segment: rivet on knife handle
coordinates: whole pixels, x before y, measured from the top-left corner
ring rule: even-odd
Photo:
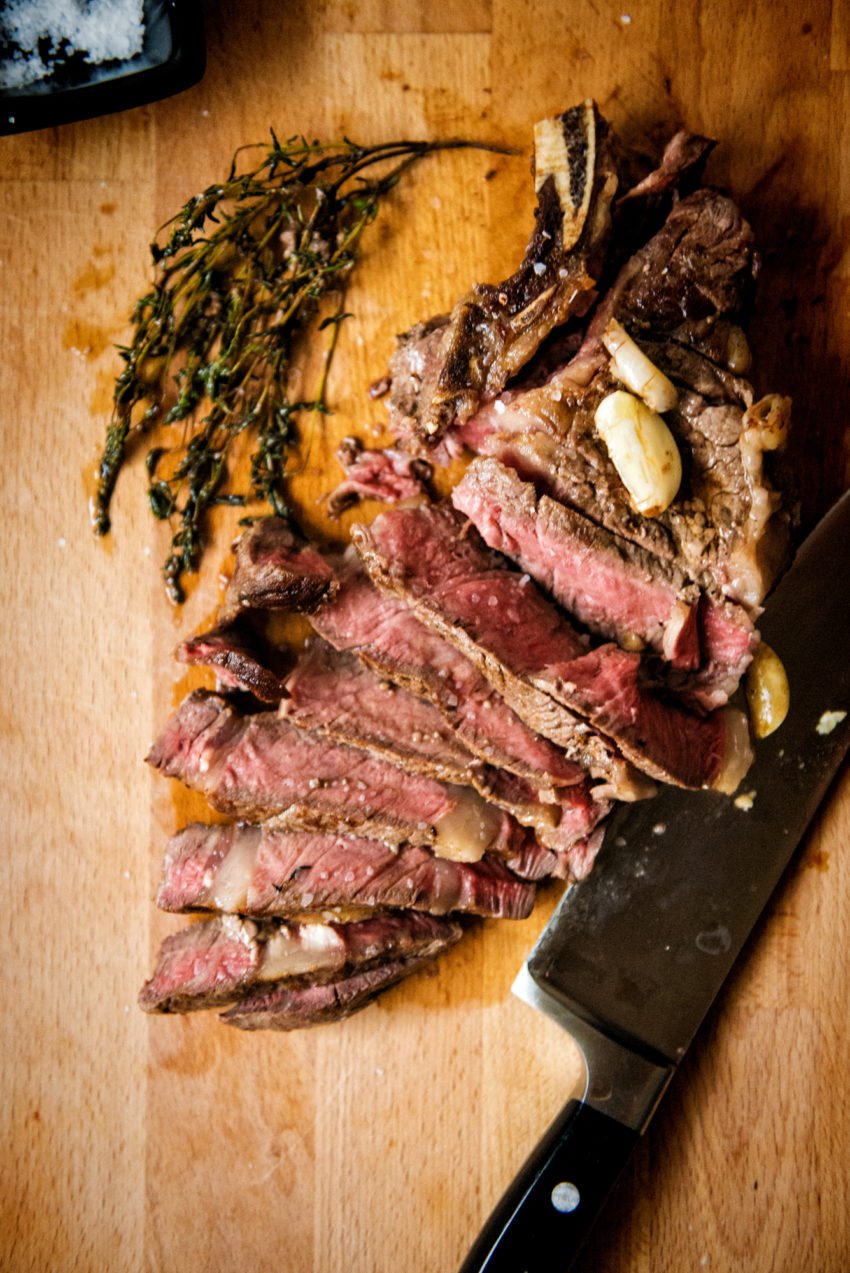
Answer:
[[[578,1100],[570,1101],[549,1129],[496,1208],[462,1266],[461,1273],[558,1273],[569,1268],[588,1234],[611,1189],[639,1140],[639,1133]]]

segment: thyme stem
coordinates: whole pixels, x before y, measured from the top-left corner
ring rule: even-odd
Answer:
[[[234,154],[228,178],[193,197],[161,229],[150,250],[156,270],[152,288],[133,307],[131,344],[118,350],[125,364],[115,383],[112,412],[100,461],[92,523],[97,534],[109,532],[111,499],[131,441],[158,426],[182,425],[179,442],[149,449],[146,459],[149,503],[154,516],[171,521],[173,542],[164,570],[167,593],[177,604],[183,600],[183,574],[198,568],[204,547],[206,514],[215,503],[245,504],[247,500],[265,500],[278,515],[288,516],[285,488],[287,462],[302,413],[325,414],[328,375],[342,321],[345,285],[356,260],[361,235],[377,214],[380,203],[411,165],[438,151],[471,148],[508,153],[504,148],[462,140],[439,142],[396,141],[365,148],[347,139],[327,145],[294,136],[282,144],[273,133],[259,165],[239,172],[240,159],[253,147],[242,147]],[[289,401],[288,384],[296,355],[310,336],[324,326],[332,327],[315,390],[302,401]],[[248,491],[231,490],[231,445],[246,431],[253,437]],[[330,317],[320,321],[321,303],[333,293],[336,299]]]

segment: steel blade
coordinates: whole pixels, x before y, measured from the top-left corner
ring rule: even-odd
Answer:
[[[651,1059],[677,1064],[713,1001],[836,774],[850,742],[850,496],[843,497],[809,537],[770,601],[758,628],[786,666],[791,689],[791,707],[782,728],[756,745],[756,760],[735,799],[710,792],[691,793],[669,788],[643,804],[622,807],[612,820],[592,876],[568,891],[527,961],[528,972],[539,987],[588,1024]]]

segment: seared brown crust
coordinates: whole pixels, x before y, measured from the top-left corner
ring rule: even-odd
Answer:
[[[235,545],[236,563],[219,616],[219,622],[226,624],[244,610],[292,609],[308,613],[335,591],[333,571],[314,548],[298,542],[289,524],[280,517],[266,517],[257,521],[245,531]]]
[[[210,630],[192,637],[181,643],[174,654],[178,661],[191,665],[212,666],[223,685],[252,693],[260,701],[268,704],[279,702],[283,692],[283,681],[268,667],[269,657],[259,649],[259,639],[242,623],[237,621],[227,624],[221,624]]]

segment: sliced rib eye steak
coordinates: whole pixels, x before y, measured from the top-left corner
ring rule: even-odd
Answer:
[[[149,1012],[186,1012],[230,1003],[243,996],[249,988],[284,981],[291,989],[339,979],[339,975],[399,958],[436,955],[459,939],[463,928],[456,922],[411,911],[403,914],[386,914],[351,923],[289,923],[244,919],[234,915],[225,915],[191,925],[165,939],[160,949],[153,974],[139,994],[140,1007]]]
[[[147,756],[150,764],[205,795],[215,809],[254,821],[281,814],[288,826],[317,830],[345,828],[387,839],[391,843],[432,844],[437,852],[465,860],[478,860],[486,850],[509,853],[521,847],[528,834],[507,814],[484,802],[474,791],[408,773],[379,757],[303,732],[271,712],[242,716],[221,697],[197,690],[183,702]]]
[[[590,769],[598,771],[617,746],[630,761],[654,778],[689,787],[738,785],[741,765],[750,757],[736,754],[733,773],[728,766],[732,750],[731,717],[721,713],[701,718],[655,696],[643,685],[639,656],[608,644],[589,651],[575,630],[529,579],[508,568],[504,560],[487,548],[473,527],[451,507],[399,510],[382,514],[370,527],[356,526],[351,533],[374,582],[411,602],[423,619],[472,658],[512,707],[540,732],[582,756]],[[611,742],[601,745],[597,729]]]
[[[428,964],[434,956],[422,956],[390,961],[372,969],[359,970],[331,982],[291,989],[284,983],[272,987],[251,991],[220,1016],[221,1021],[245,1030],[272,1029],[287,1031],[342,1020],[365,1007],[382,992]]]
[[[257,917],[278,916],[286,918],[343,908],[347,914],[359,909],[413,909],[436,915],[458,912],[503,918],[524,918],[531,912],[535,895],[535,884],[518,878],[497,858],[487,855],[477,863],[462,863],[439,858],[423,847],[403,845],[396,850],[379,841],[356,836],[283,831],[267,825],[209,825],[192,823],[176,834],[167,845],[157,903],[167,911],[217,910]]]
[[[676,685],[710,708],[725,704],[749,664],[758,639],[749,616],[739,605],[701,593],[682,569],[613,534],[561,503],[539,494],[513,470],[492,459],[476,459],[451,494],[454,506],[472,521],[488,546],[508,556],[571,614],[594,633],[617,641],[624,649],[650,649],[680,672]]]
[[[542,793],[526,779],[483,763],[466,751],[433,705],[384,680],[352,654],[338,652],[317,638],[303,655],[287,681],[287,696],[280,711],[301,728],[316,730],[340,742],[368,749],[410,770],[450,782],[473,786],[481,796],[511,813],[522,824],[533,828],[541,844],[561,852],[569,850],[574,843],[587,837],[607,811],[606,804],[592,800],[585,783]]]
[[[443,781],[475,785],[476,771],[482,772],[485,766],[456,740],[456,736],[433,705],[405,691],[368,668],[353,653],[336,650],[320,638],[313,638],[285,682],[286,694],[280,713],[300,728],[322,733],[337,741],[368,748],[405,767]]]
[[[318,632],[337,649],[352,650],[372,668],[421,697],[428,698],[456,730],[459,740],[481,759],[528,779],[540,790],[584,783],[587,770],[580,759],[572,758],[522,720],[465,654],[419,619],[406,601],[375,588],[359,563],[348,559],[340,570],[338,595],[310,619]],[[621,799],[634,800],[651,793],[645,781],[620,758],[612,755],[605,768],[607,786]],[[603,800],[603,790],[595,789],[595,794]]]

